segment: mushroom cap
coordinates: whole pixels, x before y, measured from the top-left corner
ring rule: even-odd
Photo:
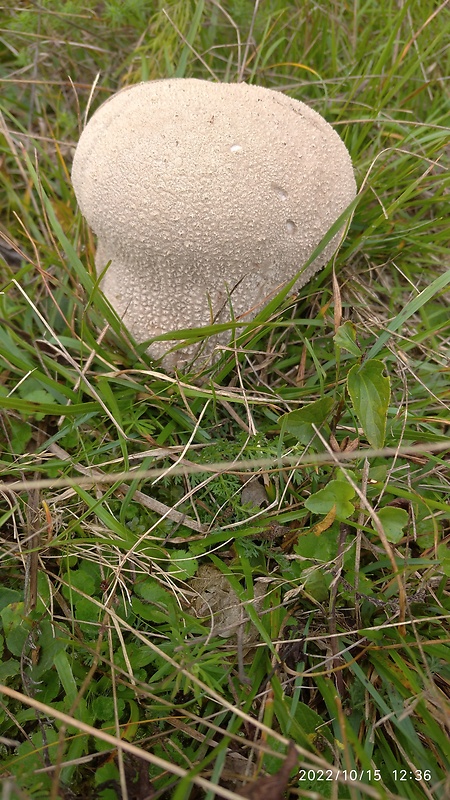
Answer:
[[[246,84],[224,84],[192,79],[168,79],[137,84],[116,93],[97,110],[82,133],[74,157],[72,180],[81,211],[99,239],[95,265],[100,274],[110,261],[101,285],[105,294],[138,342],[172,330],[205,326],[215,321],[228,321],[232,316],[249,321],[301,268],[328,230],[357,194],[350,155],[340,137],[320,115],[302,103],[273,90]],[[330,259],[341,239],[341,233],[335,236],[316,261],[302,273],[294,288],[299,289]],[[167,358],[166,365],[174,367],[194,354],[190,347]],[[151,344],[149,353],[161,358],[174,343],[160,342]]]

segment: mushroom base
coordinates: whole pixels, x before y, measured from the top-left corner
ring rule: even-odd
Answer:
[[[249,323],[288,282],[278,282],[278,266],[252,269],[242,276],[241,264],[235,280],[209,290],[206,279],[192,281],[190,292],[186,293],[186,275],[180,275],[179,280],[184,290],[177,290],[177,274],[173,271],[173,294],[168,297],[166,285],[158,287],[157,274],[150,265],[141,262],[137,270],[135,261],[131,264],[109,252],[109,248],[99,241],[96,256],[97,273],[102,275],[101,286],[103,293],[119,317],[139,344],[169,332],[204,327],[219,323],[230,323],[230,329],[208,336],[195,343],[180,347],[183,340],[179,339],[150,342],[147,352],[152,358],[162,361],[162,365],[169,371],[180,370],[195,362],[196,368],[215,361],[223,348],[230,346],[242,329],[233,327],[233,321]],[[301,273],[292,291],[301,289],[335,252],[341,233],[327,245],[319,258]],[[157,325],[157,320],[171,320],[166,326]],[[150,283],[148,275],[153,275]]]

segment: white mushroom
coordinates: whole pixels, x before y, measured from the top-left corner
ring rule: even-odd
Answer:
[[[172,79],[141,83],[118,92],[97,110],[81,135],[74,158],[72,180],[81,210],[99,239],[95,265],[101,274],[109,263],[101,285],[105,295],[139,343],[172,330],[197,327],[230,320],[231,315],[249,322],[277,291],[298,272],[334,222],[355,197],[356,187],[350,156],[340,137],[320,115],[300,102],[275,91],[247,84],[223,84],[191,79]],[[297,290],[330,259],[341,239],[338,233],[296,283]],[[191,347],[166,357],[164,364],[173,368],[194,355]],[[158,341],[149,347],[150,355],[160,358],[174,343]]]

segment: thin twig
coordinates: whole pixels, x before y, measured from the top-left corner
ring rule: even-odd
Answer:
[[[339,464],[356,461],[362,458],[388,458],[394,455],[411,456],[416,454],[425,456],[450,450],[450,442],[423,443],[401,447],[363,448],[351,452],[329,453],[312,453],[304,456],[300,463],[298,455],[276,456],[261,458],[236,460],[232,462],[213,462],[206,464],[185,461],[171,472],[172,476],[200,473],[232,474],[248,476],[248,472],[263,467],[268,474],[280,472],[280,468],[295,465],[301,468],[326,464]],[[74,478],[37,479],[5,481],[0,481],[0,491],[15,492],[33,488],[90,487],[93,482],[103,485],[111,485],[119,480],[152,479],[164,474],[167,468],[153,468],[144,470],[125,470],[119,474],[97,473],[93,479],[93,469],[87,469],[85,478],[78,479]]]

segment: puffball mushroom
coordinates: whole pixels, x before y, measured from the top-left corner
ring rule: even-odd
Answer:
[[[298,272],[334,222],[355,197],[356,187],[350,155],[338,134],[317,112],[277,91],[251,85],[216,83],[193,79],[168,79],[141,83],[119,91],[96,111],[81,135],[74,158],[72,180],[81,211],[98,237],[96,264],[104,294],[139,343],[176,329],[200,327],[233,318],[248,321]],[[165,355],[175,342],[151,343],[149,353],[170,368],[180,366],[194,355],[195,345]],[[331,240],[319,257],[301,275],[294,288],[299,289],[330,259],[341,239],[341,232]],[[209,355],[217,341],[229,341],[229,332],[209,342]]]

